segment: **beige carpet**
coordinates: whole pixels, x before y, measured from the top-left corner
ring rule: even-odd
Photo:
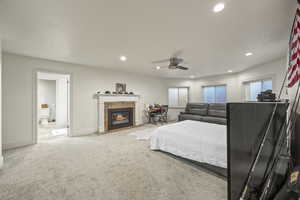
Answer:
[[[140,130],[146,128],[152,128],[148,126],[134,129],[100,136],[94,135],[83,137],[68,138],[66,137],[54,137],[47,140],[43,140],[37,145],[9,151],[5,152],[5,163],[4,167],[0,172],[0,199],[3,200],[202,200],[226,200],[226,182],[199,169],[179,160],[160,152],[153,152],[148,149],[148,141],[137,141],[134,137],[129,135],[130,132]]]

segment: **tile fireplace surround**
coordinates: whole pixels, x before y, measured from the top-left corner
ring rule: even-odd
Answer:
[[[119,106],[119,107],[123,107],[129,104],[131,104],[134,109],[134,126],[137,126],[142,124],[142,120],[141,111],[142,113],[141,107],[140,96],[136,95],[127,96],[123,95],[99,95],[97,99],[98,103],[98,131],[99,133],[103,133],[107,132],[106,117],[105,113],[107,109],[107,107],[111,107],[113,106],[115,108]]]

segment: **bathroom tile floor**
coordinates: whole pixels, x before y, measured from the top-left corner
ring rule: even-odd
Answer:
[[[47,125],[43,125],[39,124],[38,131],[38,137],[39,141],[41,139],[46,139],[50,137],[53,137],[53,130],[55,130],[55,124],[56,126],[55,122],[49,122],[49,124]]]

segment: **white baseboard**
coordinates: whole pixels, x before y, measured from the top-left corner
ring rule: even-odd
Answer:
[[[83,129],[73,130],[71,134],[71,137],[82,136],[88,135],[92,134],[97,133],[98,129],[96,128],[90,128],[88,129]]]
[[[3,147],[2,145],[3,150],[6,150],[18,148],[27,146],[35,144],[31,141],[29,142],[21,142],[7,143],[3,143]]]
[[[3,156],[0,156],[0,170],[2,168],[4,163],[4,159]]]

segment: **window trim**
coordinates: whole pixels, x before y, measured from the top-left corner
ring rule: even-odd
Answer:
[[[171,86],[167,88],[168,100],[168,102],[169,108],[176,109],[181,109],[186,107],[187,106],[182,106],[176,105],[178,106],[173,106],[169,105],[170,100],[169,95],[169,89],[174,88],[178,89],[182,88],[186,88],[188,90],[187,93],[188,98],[187,103],[191,102],[190,101],[190,87],[188,86],[179,86],[181,87],[175,86]]]
[[[226,99],[226,104],[228,101],[228,93],[227,84],[211,84],[209,85],[204,85],[201,87],[202,91],[201,93],[202,97],[202,99],[201,97],[203,103],[205,103],[204,100],[204,88],[209,87],[218,87],[223,86],[225,87]],[[215,93],[215,98],[216,96],[216,91]]]

